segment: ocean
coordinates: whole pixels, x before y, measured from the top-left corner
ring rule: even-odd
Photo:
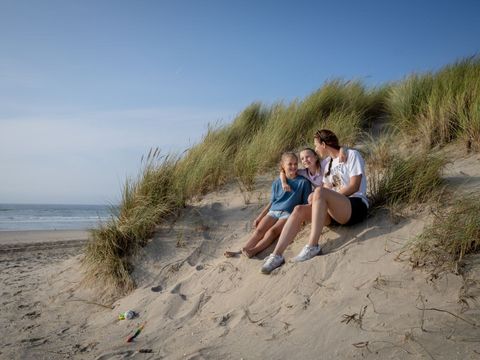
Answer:
[[[108,219],[111,215],[110,206],[102,205],[53,205],[49,204],[45,205],[39,204],[0,204],[0,231],[46,230],[85,230],[98,227],[99,223]]]

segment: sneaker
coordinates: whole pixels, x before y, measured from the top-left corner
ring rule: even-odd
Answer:
[[[318,244],[313,246],[307,245],[306,244],[299,254],[293,260],[293,261],[298,262],[302,262],[310,259],[320,254],[321,254],[321,248]]]
[[[285,261],[283,256],[282,255],[278,255],[271,253],[266,259],[261,269],[261,273],[268,274],[275,269],[281,266]]]

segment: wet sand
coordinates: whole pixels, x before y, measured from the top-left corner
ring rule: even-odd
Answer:
[[[37,251],[44,250],[53,251],[63,249],[82,247],[86,242],[88,238],[88,232],[81,230],[69,230],[67,231],[8,231],[0,232],[0,255],[3,257],[14,252]]]
[[[0,231],[0,245],[9,244],[19,244],[45,242],[50,242],[74,240],[86,240],[88,237],[88,231],[80,230],[40,230],[36,231]]]

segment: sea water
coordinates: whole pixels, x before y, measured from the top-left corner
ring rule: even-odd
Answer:
[[[114,207],[103,205],[71,205],[17,204],[0,204],[0,231],[46,230],[85,230],[98,227],[99,223],[104,222],[111,217],[112,211],[116,211]]]

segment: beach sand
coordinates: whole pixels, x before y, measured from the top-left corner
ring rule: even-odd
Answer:
[[[53,331],[54,326],[52,320],[57,316],[51,313],[52,309],[50,305],[49,293],[53,286],[49,277],[57,271],[64,271],[67,259],[73,259],[80,254],[88,238],[87,231],[12,231],[0,232],[0,283],[2,284],[1,295],[0,329],[1,335],[0,359],[32,359],[37,357],[29,351],[39,345],[45,345],[48,341],[44,334]],[[47,353],[40,353],[37,358],[51,358]]]
[[[353,227],[332,227],[324,232],[324,254],[304,263],[292,263],[288,261],[304,246],[309,230],[307,225],[285,253],[287,263],[267,276],[258,271],[268,250],[251,259],[240,256],[229,258],[223,256],[224,250],[239,250],[251,232],[251,222],[267,201],[271,178],[265,177],[258,182],[256,192],[249,195],[249,203],[245,205],[245,196],[232,184],[189,205],[174,223],[159,227],[155,235],[137,257],[133,274],[138,288],[127,296],[113,301],[102,299],[102,293],[81,287],[81,245],[75,234],[67,234],[72,247],[67,246],[66,237],[44,234],[18,234],[14,236],[29,236],[44,248],[35,248],[31,241],[24,241],[23,250],[8,251],[8,241],[2,240],[0,255],[0,269],[2,284],[2,311],[0,315],[0,359],[7,359],[251,359],[480,359],[480,256],[469,256],[465,267],[460,274],[445,273],[434,277],[429,271],[412,268],[405,246],[434,216],[426,209],[412,217],[401,218],[394,222],[386,213],[380,213]],[[480,159],[478,155],[457,160],[460,167],[448,166],[445,177],[450,186],[478,191],[480,187]],[[133,320],[118,320],[118,314],[131,308],[139,314]],[[125,342],[143,323],[145,328],[132,343]]]

